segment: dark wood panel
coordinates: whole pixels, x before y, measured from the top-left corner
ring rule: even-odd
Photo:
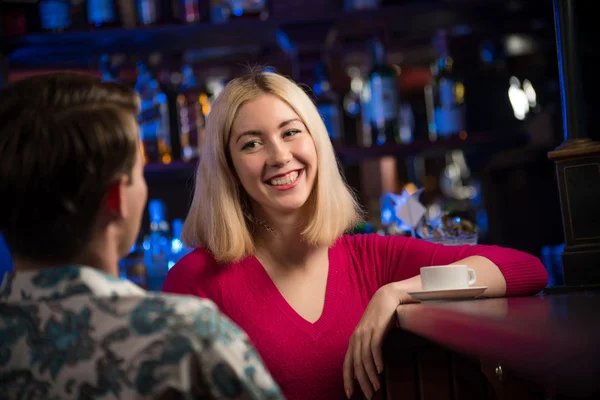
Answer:
[[[487,366],[501,366],[504,371],[534,386],[550,388],[553,395],[600,396],[600,346],[597,341],[600,336],[600,315],[597,310],[600,305],[600,290],[589,290],[580,292],[512,298],[484,299],[464,301],[430,302],[400,306],[398,312],[400,327],[448,349],[477,359]]]
[[[420,400],[450,400],[452,393],[450,379],[450,368],[448,354],[440,348],[433,347],[422,351],[417,356],[417,365],[419,377]]]
[[[463,400],[481,400],[488,399],[488,386],[487,381],[481,372],[479,361],[457,353],[450,353],[452,388],[453,398]]]

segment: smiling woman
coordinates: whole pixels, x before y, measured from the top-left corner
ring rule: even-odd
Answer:
[[[392,324],[397,305],[415,301],[408,293],[422,288],[419,271],[422,266],[461,264],[476,271],[476,286],[487,286],[483,296],[535,294],[545,286],[547,278],[543,265],[534,257],[518,251],[490,246],[445,246],[405,237],[344,234],[361,218],[358,205],[340,173],[326,128],[314,104],[302,89],[290,80],[277,74],[263,72],[232,80],[215,101],[207,122],[192,206],[185,222],[184,241],[197,248],[178,262],[169,272],[163,291],[210,298],[247,333],[288,399],[343,399],[359,389],[369,398],[380,388],[379,374],[382,368],[381,343]]]
[[[254,233],[257,219],[266,220],[271,226],[277,221],[302,227],[301,241],[316,245],[330,246],[340,235],[360,221],[359,206],[339,171],[335,154],[324,124],[314,104],[304,91],[292,81],[276,73],[253,73],[248,76],[232,80],[215,101],[206,125],[205,141],[196,176],[195,194],[188,217],[185,222],[182,238],[190,246],[208,248],[219,262],[237,261],[256,252]],[[297,185],[286,189],[285,181],[272,182],[274,178],[291,179],[284,175],[298,171]]]
[[[274,95],[264,94],[242,106],[239,111],[232,128],[229,150],[233,164],[241,184],[251,199],[253,216],[269,221],[276,220],[300,223],[304,217],[301,212],[313,189],[317,171],[317,157],[314,142],[306,127],[290,106]]]

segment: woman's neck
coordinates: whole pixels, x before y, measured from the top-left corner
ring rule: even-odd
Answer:
[[[310,264],[315,255],[323,253],[324,248],[306,243],[303,239],[302,232],[305,226],[306,218],[298,213],[297,215],[273,216],[267,216],[261,212],[260,217],[255,217],[255,224],[257,225],[256,236],[256,256],[260,259],[267,259],[271,263],[289,268],[303,268]]]

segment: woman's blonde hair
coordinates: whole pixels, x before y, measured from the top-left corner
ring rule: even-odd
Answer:
[[[318,158],[317,178],[309,200],[311,207],[310,218],[302,233],[304,240],[309,244],[331,246],[339,236],[361,220],[361,213],[356,199],[340,173],[334,151],[323,121],[311,99],[296,83],[279,74],[267,72],[251,72],[249,75],[231,80],[215,101],[208,117],[197,170],[193,200],[183,228],[182,239],[189,247],[206,247],[219,262],[235,262],[254,253],[255,245],[252,233],[254,228],[247,194],[239,182],[230,160],[228,147],[232,126],[239,110],[243,105],[264,94],[274,95],[289,105],[301,119],[313,138]]]

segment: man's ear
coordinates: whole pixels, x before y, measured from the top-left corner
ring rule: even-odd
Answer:
[[[103,205],[104,209],[108,214],[118,216],[123,216],[125,212],[124,207],[123,194],[124,196],[123,190],[126,183],[126,177],[122,177],[116,181],[109,186],[105,194]]]

